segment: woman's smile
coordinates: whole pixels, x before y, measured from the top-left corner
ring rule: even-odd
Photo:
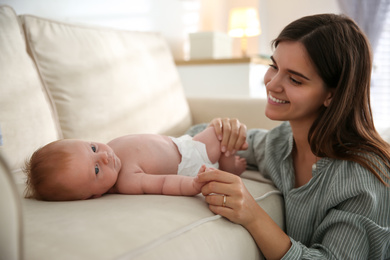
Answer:
[[[270,92],[269,94],[269,99],[274,102],[279,104],[283,104],[290,103],[289,101],[279,99],[272,96]]]

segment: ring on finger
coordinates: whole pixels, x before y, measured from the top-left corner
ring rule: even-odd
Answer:
[[[223,195],[223,200],[222,207],[226,207],[227,196],[225,195]]]

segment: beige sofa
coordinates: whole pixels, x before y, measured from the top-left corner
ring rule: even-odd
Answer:
[[[250,127],[272,128],[275,124],[262,116],[263,100],[251,99],[186,99],[174,62],[164,39],[158,33],[131,32],[61,23],[29,15],[17,16],[10,6],[0,6],[0,127],[1,131],[0,162],[0,235],[0,259],[167,259],[259,259],[263,258],[251,236],[244,228],[212,213],[208,208],[202,195],[191,197],[151,195],[130,196],[124,195],[106,195],[98,199],[68,202],[46,202],[23,198],[24,177],[20,170],[24,162],[36,148],[59,138],[77,138],[105,142],[120,135],[132,133],[157,133],[177,136],[182,134],[192,125],[209,121],[215,117],[238,117]],[[270,182],[254,171],[246,171],[243,176],[246,186],[259,203],[279,225],[283,228],[283,204],[281,195]]]

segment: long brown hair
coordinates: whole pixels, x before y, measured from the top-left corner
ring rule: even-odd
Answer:
[[[331,104],[327,107],[323,106],[318,117],[311,127],[308,137],[312,152],[319,157],[326,157],[357,162],[374,174],[381,182],[387,185],[386,180],[390,179],[388,172],[390,168],[390,145],[383,140],[375,129],[370,103],[370,87],[372,64],[372,56],[369,42],[364,34],[354,21],[346,16],[333,14],[321,14],[301,18],[287,25],[276,39],[272,43],[275,49],[281,41],[299,41],[304,45],[318,73],[328,89],[335,89]]]

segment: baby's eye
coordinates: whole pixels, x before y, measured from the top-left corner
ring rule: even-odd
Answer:
[[[97,150],[95,145],[91,144],[91,148],[93,152],[96,152]]]
[[[95,165],[95,174],[97,175],[99,173],[99,169],[98,165]]]

